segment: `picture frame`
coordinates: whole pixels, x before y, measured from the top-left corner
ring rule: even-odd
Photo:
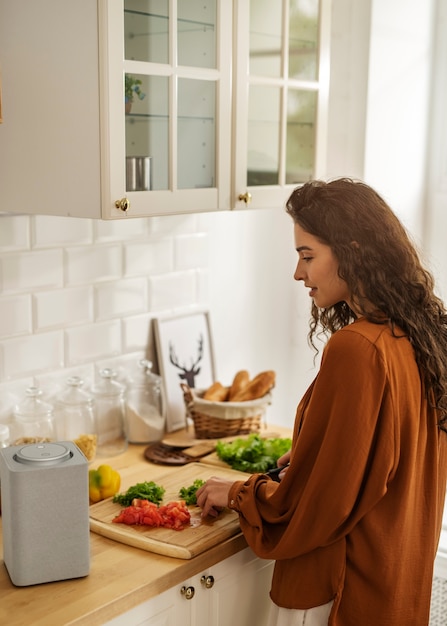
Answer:
[[[170,432],[187,427],[186,410],[181,383],[186,383],[189,387],[197,389],[207,389],[215,380],[215,371],[214,354],[209,312],[205,310],[188,314],[153,319],[155,343],[160,374],[163,380],[167,411],[167,418],[166,431]]]

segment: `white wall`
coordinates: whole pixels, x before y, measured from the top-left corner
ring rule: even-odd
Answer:
[[[213,215],[210,219],[209,230],[211,248],[210,267],[210,302],[215,331],[215,340],[218,374],[224,383],[229,383],[236,370],[246,368],[253,374],[266,369],[274,369],[277,373],[277,382],[268,416],[270,421],[292,426],[297,403],[314,375],[313,354],[306,344],[310,303],[307,292],[293,280],[296,261],[292,221],[281,207],[271,210]]]
[[[427,199],[428,217],[424,234],[434,268],[435,276],[441,297],[447,300],[447,248],[446,244],[447,222],[447,119],[445,113],[447,106],[447,1],[439,0],[435,19],[436,31],[434,57],[436,61],[433,74],[432,97],[430,112],[430,137],[429,158],[427,172]]]
[[[436,0],[428,0],[422,3],[417,0],[334,0],[332,73],[328,167],[328,176],[349,175],[361,178],[374,187],[384,196],[417,240],[422,243],[427,184],[427,159],[435,17]]]

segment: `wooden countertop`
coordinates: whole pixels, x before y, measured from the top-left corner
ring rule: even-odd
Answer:
[[[25,587],[15,587],[11,582],[2,560],[0,567],[0,624],[6,623],[10,626],[46,626],[50,624],[60,626],[76,625],[95,626],[100,625],[208,568],[245,548],[247,544],[241,533],[190,560],[183,560],[157,555],[110,540],[92,532],[90,536],[91,544],[91,568],[88,577]],[[127,473],[134,472],[138,464],[142,464],[142,471],[147,473],[148,464],[151,469],[151,480],[175,468],[149,463],[144,456],[145,445],[129,444],[128,450],[121,455],[107,459],[95,459],[94,467],[104,462],[109,463],[125,477]],[[282,436],[290,436],[290,430],[280,427],[273,429]],[[178,432],[173,435],[174,440],[183,434]],[[1,541],[0,556],[4,555]],[[191,435],[185,434],[186,440]]]

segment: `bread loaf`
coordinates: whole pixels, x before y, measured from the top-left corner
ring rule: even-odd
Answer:
[[[244,402],[261,398],[269,392],[274,387],[276,379],[275,371],[269,370],[262,372],[250,381],[248,370],[240,370],[236,374],[230,387],[225,387],[219,382],[214,383],[203,393],[203,399],[216,402]]]
[[[276,375],[272,369],[259,374],[252,380],[238,393],[232,398],[232,402],[240,402],[258,399],[267,394],[275,385]]]
[[[229,391],[228,397],[228,401],[233,401],[234,397],[242,391],[246,386],[249,382],[250,379],[248,370],[241,370],[236,373]]]
[[[228,397],[229,391],[229,387],[225,387],[219,382],[215,382],[206,390],[203,396],[204,400],[220,402],[226,401]]]

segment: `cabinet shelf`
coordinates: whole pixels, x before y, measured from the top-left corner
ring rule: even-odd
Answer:
[[[307,39],[297,38],[290,38],[289,43],[289,53],[295,55],[312,53],[317,54],[318,52],[318,46],[316,41]],[[281,43],[279,40],[278,47],[255,47],[250,49],[250,56],[258,58],[276,56],[280,56],[282,52]],[[257,37],[258,41],[266,42],[268,41],[275,42],[280,38],[278,36],[266,34],[261,32],[251,31],[250,36],[254,41]]]
[[[151,32],[132,33],[132,37],[141,36],[152,36],[156,34],[168,34],[168,28],[169,16],[157,14],[149,12],[125,9],[123,14],[131,16],[135,16],[159,20],[159,24],[164,26],[163,31]],[[214,31],[215,27],[214,23],[182,18],[178,18],[177,23],[181,32],[192,32],[196,31],[201,32],[205,30],[210,30]]]
[[[166,122],[169,118],[169,116],[165,114],[161,115],[153,114],[128,113],[126,116],[126,120],[130,123],[135,123],[141,121],[153,120],[158,119]],[[183,116],[179,115],[177,118],[179,120],[183,120],[200,121],[214,123],[215,119],[213,117],[193,116]]]
[[[250,119],[248,123],[252,126],[277,127],[277,121],[273,120]],[[316,124],[312,121],[310,122],[306,121],[288,120],[286,125],[291,126],[306,127],[311,128]]]

